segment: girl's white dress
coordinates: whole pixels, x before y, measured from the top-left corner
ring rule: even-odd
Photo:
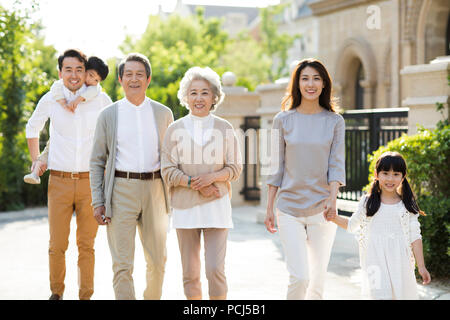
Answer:
[[[349,220],[348,231],[357,234],[360,248],[360,259],[362,270],[362,290],[365,297],[372,299],[418,299],[417,286],[414,270],[415,264],[411,243],[421,238],[418,214],[413,214],[407,211],[402,201],[392,205],[381,203],[379,210],[371,217],[366,216],[365,202],[366,196],[361,199],[358,209]]]

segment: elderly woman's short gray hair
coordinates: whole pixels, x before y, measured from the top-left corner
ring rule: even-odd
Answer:
[[[203,80],[209,83],[212,92],[214,96],[214,101],[211,110],[215,110],[219,104],[223,101],[225,95],[222,88],[219,75],[209,67],[202,68],[200,67],[191,67],[185,74],[181,81],[177,96],[181,104],[187,108],[189,108],[188,103],[188,91],[192,81],[197,80]]]

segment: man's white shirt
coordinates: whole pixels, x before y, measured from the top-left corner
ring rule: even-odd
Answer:
[[[141,105],[137,106],[133,104],[124,98],[118,102],[118,118],[117,141],[117,147],[115,167],[118,171],[133,172],[152,172],[160,169],[160,163],[158,143],[158,134],[151,100],[146,96]]]
[[[113,102],[106,93],[102,92],[96,97],[90,101],[79,104],[74,113],[68,111],[64,108],[52,97],[49,91],[40,100],[35,109],[26,126],[26,138],[38,138],[40,132],[43,128],[47,120],[50,118],[50,141],[48,161],[47,165],[49,169],[70,172],[85,172],[89,171],[89,164],[96,124],[98,116],[101,110]],[[65,97],[68,103],[74,100],[87,88],[84,84],[75,94],[65,87],[63,88]]]

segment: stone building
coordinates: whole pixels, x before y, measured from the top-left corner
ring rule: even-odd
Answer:
[[[393,0],[385,1],[363,0],[281,0],[290,4],[285,10],[283,23],[279,30],[287,33],[298,32],[303,38],[296,43],[290,53],[291,61],[309,57],[316,57],[324,62],[333,78],[336,96],[340,98],[340,104],[345,109],[405,107],[415,107],[419,104],[428,103],[434,108],[435,102],[448,103],[444,97],[449,95],[445,83],[448,63],[444,56],[450,55],[449,42],[450,33],[449,28],[450,1],[444,0]],[[410,124],[411,133],[415,131],[413,122]],[[415,82],[426,78],[420,86]],[[416,100],[417,97],[429,98]]]
[[[188,16],[195,15],[197,7],[202,6],[204,9],[204,15],[205,19],[211,18],[211,17],[223,19],[222,27],[232,38],[245,29],[248,29],[253,22],[258,16],[258,8],[254,7],[239,7],[227,6],[186,4],[181,0],[177,0],[174,10],[171,14],[177,14],[181,16]],[[160,8],[159,15],[165,15]]]
[[[325,63],[334,81],[334,95],[339,98],[340,105],[344,110],[357,109],[408,107],[408,134],[415,134],[417,123],[431,129],[443,116],[435,110],[437,101],[444,104],[444,115],[448,116],[450,91],[448,84],[448,79],[450,72],[449,26],[450,2],[445,0],[388,0],[384,1],[362,0],[293,0],[285,11],[280,31],[292,34],[298,33],[302,34],[302,38],[296,42],[290,52],[290,61],[297,61],[307,57],[316,57]],[[233,119],[235,127],[243,126],[246,120],[255,116],[260,117],[260,129],[270,129],[273,117],[280,109],[280,102],[284,94],[288,79],[281,79],[273,83],[258,86],[254,93],[242,93],[242,95],[252,95],[259,107],[248,107],[238,99],[229,97],[243,116]],[[259,188],[261,212],[265,210],[267,188],[265,182],[266,176],[261,173],[253,186]],[[227,117],[227,103],[221,109],[222,116]],[[239,194],[239,202],[245,201],[245,194]]]
[[[351,1],[323,0],[308,4],[319,25],[319,47],[318,58],[326,63],[334,80],[336,92],[344,109],[371,108],[410,107],[409,133],[415,132],[415,121],[419,120],[422,125],[433,127],[440,115],[434,112],[436,102],[448,103],[449,90],[447,84],[449,61],[444,56],[450,55],[449,46],[449,24],[450,2],[446,0],[413,0],[370,1],[356,0]]]
[[[432,129],[443,116],[435,110],[437,101],[444,105],[444,115],[448,116],[450,91],[448,80],[450,72],[450,0],[282,0],[281,3],[289,3],[284,13],[280,31],[303,36],[290,49],[290,61],[294,62],[307,57],[319,58],[327,67],[334,82],[334,95],[339,98],[339,105],[345,110],[408,107],[408,134],[416,133],[416,124]],[[247,136],[242,137],[242,150],[244,158],[258,158],[257,164],[246,164],[242,178],[233,185],[232,205],[238,205],[254,200],[261,204],[261,218],[265,210],[267,189],[265,183],[266,175],[261,173],[265,165],[260,142],[252,143],[250,137],[252,129],[271,129],[273,116],[280,111],[280,104],[286,88],[288,79],[280,79],[274,83],[257,86],[255,92],[249,92],[244,88],[234,87],[233,75],[227,74],[224,78],[226,98],[216,114],[229,120],[236,129],[242,129]],[[184,10],[179,0],[180,6],[177,10]],[[251,24],[254,29],[257,19]]]
[[[438,121],[449,114],[450,80],[450,50],[449,46],[450,30],[450,2],[446,0],[388,0],[384,1],[364,0],[295,0],[285,9],[284,22],[279,29],[289,33],[299,32],[303,35],[301,44],[296,43],[291,51],[291,61],[299,60],[310,56],[318,58],[327,66],[334,83],[334,95],[339,98],[340,105],[344,110],[362,109],[408,107],[408,134],[417,133],[417,123],[427,128],[433,128]],[[280,109],[280,105],[287,83],[287,78],[274,83],[257,87],[256,91],[260,97],[260,107],[257,111],[261,118],[261,129],[270,129],[273,117]],[[259,221],[263,219],[265,211],[267,187],[265,181],[267,176],[261,174],[259,183],[261,196]],[[436,111],[436,102],[444,104],[444,114]]]

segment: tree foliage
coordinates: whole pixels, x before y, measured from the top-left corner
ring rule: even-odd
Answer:
[[[120,58],[111,58],[107,60],[107,62],[109,68],[109,72],[108,76],[101,84],[103,88],[109,96],[113,102],[114,102],[120,99],[124,96],[123,90],[118,80],[117,68],[120,61]]]
[[[281,4],[274,6],[269,6],[265,8],[261,8],[260,14],[261,20],[261,29],[262,47],[267,56],[274,60],[274,65],[268,69],[268,77],[271,82],[288,75],[288,51],[292,46],[295,39],[300,38],[299,34],[292,36],[285,33],[279,33],[278,30],[279,20],[281,19],[281,15],[288,4]]]
[[[150,97],[172,108],[176,117],[180,117],[186,114],[187,110],[179,105],[176,95],[180,81],[186,71],[192,66],[211,67],[217,72],[223,71],[219,66],[219,56],[224,50],[228,38],[226,33],[220,28],[221,24],[218,19],[203,19],[203,8],[199,8],[195,17],[180,17],[173,14],[166,19],[156,16],[150,16],[147,29],[139,39],[128,37],[122,45],[121,50],[125,53],[136,51],[147,55],[152,65],[152,80],[148,93]]]
[[[148,56],[152,64],[153,75],[148,94],[152,98],[165,104],[173,109],[176,119],[187,114],[188,110],[180,105],[177,96],[180,79],[191,66],[212,67],[220,76],[226,71],[233,71],[237,77],[237,84],[252,90],[259,84],[276,79],[286,68],[287,48],[292,44],[287,37],[278,34],[270,20],[279,11],[261,11],[261,41],[255,40],[246,30],[237,38],[231,40],[222,28],[222,20],[214,18],[204,19],[204,9],[199,8],[193,17],[181,17],[174,15],[165,18],[150,15],[147,28],[140,38],[127,37],[120,47],[123,53],[140,52]],[[0,167],[0,210],[12,210],[46,202],[48,173],[42,177],[42,184],[38,186],[24,184],[23,175],[29,171],[30,161],[25,135],[25,125],[42,95],[48,91],[52,82],[58,77],[57,72],[56,50],[51,46],[45,46],[41,23],[31,21],[31,13],[40,9],[37,1],[31,0],[31,9],[20,9],[22,1],[16,0],[16,6],[11,9],[6,9],[0,6]],[[117,65],[120,58],[112,58],[107,61],[110,68],[110,75],[101,85],[114,101],[123,98],[123,91],[117,79]],[[48,138],[48,124],[41,134],[41,151]],[[278,58],[276,71],[272,65],[272,55]]]
[[[272,65],[272,60],[265,52],[260,43],[246,33],[244,33],[237,38],[229,41],[226,49],[221,58],[221,63],[227,71],[232,71],[237,77],[237,85],[246,87],[251,91],[253,91],[257,85],[269,82],[269,71]]]
[[[242,85],[252,90],[259,84],[275,80],[285,75],[287,71],[287,53],[296,37],[277,33],[278,24],[273,21],[274,17],[280,14],[285,6],[275,6],[260,10],[261,24],[261,41],[255,40],[248,31],[244,31],[235,39],[229,39],[227,34],[222,28],[222,21],[216,18],[204,19],[204,8],[199,7],[195,15],[191,17],[181,17],[177,15],[169,15],[166,19],[159,16],[150,16],[147,28],[141,37],[137,39],[128,36],[120,48],[124,54],[135,51],[145,54],[150,59],[153,74],[148,93],[150,97],[163,103],[172,109],[176,118],[183,116],[189,111],[180,105],[176,95],[180,81],[186,71],[192,66],[211,67],[220,75],[227,71],[235,72],[238,80],[236,85]],[[277,60],[276,67],[272,63],[273,57]]]
[[[49,89],[50,79],[56,78],[55,60],[55,49],[44,45],[43,37],[40,35],[41,27],[39,23],[31,23],[29,16],[30,10],[7,10],[0,6],[0,78],[1,82],[0,91],[0,168],[0,210],[11,210],[46,201],[44,196],[46,187],[45,183],[38,187],[26,186],[23,181],[23,174],[28,172],[30,163],[28,155],[24,130],[26,122],[39,98]]]

